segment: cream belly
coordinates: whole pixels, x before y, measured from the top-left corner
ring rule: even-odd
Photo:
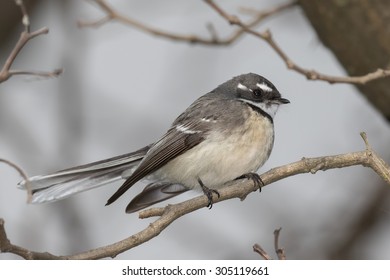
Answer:
[[[274,135],[273,124],[266,118],[253,111],[247,120],[250,125],[237,129],[234,133],[228,132],[232,135],[226,138],[219,132],[214,132],[208,135],[207,139],[201,143],[185,153],[172,160],[153,174],[163,181],[179,183],[191,189],[199,187],[198,178],[208,187],[213,188],[217,188],[225,183],[234,179],[244,174],[257,171],[264,163],[268,158],[273,147]]]

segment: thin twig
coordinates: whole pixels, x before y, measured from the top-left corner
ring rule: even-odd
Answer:
[[[93,0],[106,15],[98,20],[88,21],[78,21],[78,27],[98,27],[112,20],[114,20],[133,27],[143,32],[145,32],[155,36],[161,37],[172,40],[193,43],[208,45],[229,45],[233,43],[245,33],[242,29],[239,29],[223,39],[220,39],[215,29],[211,32],[211,38],[202,37],[194,35],[177,34],[175,33],[162,30],[147,25],[120,13],[113,8],[104,0]],[[252,11],[254,18],[245,25],[252,27],[257,25],[267,18],[278,13],[279,13],[296,5],[296,0],[273,8],[266,11]],[[210,25],[206,25],[207,26],[210,32]]]
[[[19,247],[14,251],[7,249],[7,252],[13,253],[23,257],[27,255],[35,259],[49,258],[68,259],[99,259],[109,257],[114,257],[119,254],[140,245],[157,236],[172,223],[182,216],[207,206],[209,200],[203,195],[198,197],[176,204],[160,208],[153,208],[144,210],[139,213],[139,217],[143,219],[157,216],[159,218],[148,225],[145,229],[127,238],[116,243],[73,255],[63,256],[54,256],[48,253],[34,252],[24,248],[22,254]],[[338,155],[313,158],[303,158],[299,161],[275,168],[261,175],[262,181],[267,185],[290,176],[307,173],[314,173],[320,170],[324,170],[360,165],[370,168],[376,172],[386,183],[390,185],[390,167],[366,144],[366,149],[362,151],[349,153]],[[235,181],[227,185],[223,188],[219,190],[220,197],[214,197],[214,204],[226,200],[234,198],[238,198],[242,200],[249,194],[254,191],[254,183],[250,180],[244,181]],[[8,245],[9,241],[5,240],[0,240],[0,251],[5,252],[2,244]],[[363,133],[365,139],[365,143],[369,143],[366,137]]]
[[[63,71],[62,69],[57,69],[51,72],[37,71],[14,70],[10,70],[17,56],[26,44],[32,39],[38,36],[49,33],[49,28],[45,27],[33,32],[30,32],[30,23],[28,15],[26,9],[22,0],[16,0],[16,3],[21,9],[23,17],[22,18],[22,22],[24,26],[24,31],[21,32],[20,37],[10,54],[6,60],[0,72],[0,83],[4,82],[14,75],[30,75],[44,77],[56,77],[60,75]]]
[[[274,246],[276,254],[279,260],[286,260],[285,250],[284,249],[279,247],[279,240],[281,228],[274,230]],[[253,250],[256,252],[266,260],[272,260],[272,259],[268,253],[258,244],[256,244],[253,246]]]
[[[285,250],[279,246],[279,242],[280,232],[282,228],[281,228],[274,230],[274,245],[275,251],[277,255],[279,260],[286,260]]]
[[[17,4],[20,8],[23,16],[22,20],[22,24],[24,25],[26,34],[27,33],[30,33],[30,22],[26,7],[25,6],[23,0],[15,0],[16,6]]]
[[[27,202],[30,203],[32,199],[32,187],[29,179],[27,175],[23,170],[23,169],[16,164],[8,160],[0,158],[0,162],[2,162],[10,166],[16,170],[18,172],[25,182],[27,193]]]
[[[258,32],[252,29],[268,17],[290,8],[296,5],[296,1],[289,2],[276,7],[267,11],[257,11],[253,9],[245,8],[241,8],[244,12],[252,14],[254,17],[249,23],[243,23],[236,15],[231,15],[226,12],[212,0],[204,0],[206,3],[231,24],[240,27],[240,28],[225,38],[221,38],[211,24],[206,25],[210,34],[210,38],[202,37],[194,35],[186,35],[173,33],[149,26],[124,15],[115,10],[104,0],[93,0],[106,15],[98,20],[90,21],[79,21],[78,24],[81,27],[98,27],[112,20],[114,20],[133,27],[141,31],[160,37],[172,40],[214,46],[229,45],[237,41],[243,34],[247,33],[263,40],[273,49],[284,62],[287,68],[292,70],[304,76],[309,80],[320,80],[330,83],[365,84],[373,80],[390,77],[390,69],[383,69],[379,68],[373,72],[358,76],[337,76],[327,75],[311,69],[307,69],[296,64],[274,40],[272,34],[269,30],[262,32]]]
[[[272,259],[268,253],[258,244],[254,244],[256,245],[253,245],[253,251],[257,253],[265,260],[272,260]]]
[[[33,252],[25,249],[25,248],[12,244],[8,238],[5,229],[5,225],[4,227],[5,222],[4,220],[0,218],[0,252],[3,253],[12,253],[21,257],[27,260],[40,259],[58,259],[58,257],[46,252]]]
[[[61,74],[63,73],[63,69],[56,69],[51,72],[39,71],[35,71],[17,70],[11,70],[8,72],[12,75],[27,75],[43,77],[52,78],[57,77]]]
[[[231,24],[238,26],[242,29],[241,30],[256,37],[265,41],[278,55],[285,63],[288,69],[290,69],[305,76],[310,80],[320,80],[328,82],[332,84],[335,83],[361,84],[365,84],[373,80],[379,79],[381,78],[390,77],[390,69],[378,69],[373,72],[360,76],[348,76],[342,77],[338,76],[334,76],[323,74],[314,70],[306,69],[294,63],[276,42],[273,38],[272,33],[268,30],[263,32],[259,32],[254,30],[248,25],[244,23],[235,15],[231,15],[226,12],[218,5],[212,0],[204,0],[210,7],[214,9],[217,13]]]

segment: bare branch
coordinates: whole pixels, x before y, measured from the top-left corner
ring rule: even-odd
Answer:
[[[52,78],[57,77],[61,74],[63,73],[63,69],[56,69],[51,72],[39,71],[35,71],[17,70],[11,70],[9,71],[10,75],[27,75],[43,77]]]
[[[275,251],[277,255],[279,260],[286,260],[285,250],[279,246],[279,240],[281,228],[274,230],[274,245]]]
[[[41,35],[49,33],[49,28],[45,27],[33,32],[30,32],[30,24],[28,15],[26,9],[22,0],[16,0],[16,4],[20,7],[23,15],[22,22],[25,28],[25,30],[21,33],[18,41],[11,52],[3,66],[0,72],[0,83],[4,82],[14,75],[30,75],[44,77],[57,77],[62,73],[63,69],[57,69],[51,72],[35,71],[10,70],[18,54],[29,41],[34,38]]]
[[[122,23],[133,27],[143,32],[145,32],[155,36],[161,37],[172,40],[193,43],[208,45],[229,45],[233,43],[245,33],[243,29],[239,29],[223,39],[219,39],[215,30],[213,29],[210,33],[212,38],[207,38],[194,35],[185,35],[161,30],[147,25],[124,15],[115,10],[104,0],[93,0],[106,15],[98,20],[92,21],[78,21],[78,27],[98,27],[106,23],[111,20],[115,20]],[[254,18],[245,25],[249,27],[253,27],[257,25],[267,18],[278,13],[279,13],[296,5],[296,1],[286,3],[266,11],[252,11]],[[206,27],[210,30],[210,25],[206,25]]]
[[[2,240],[0,246],[0,251],[5,252],[5,251],[17,254],[23,257],[28,256],[35,259],[45,258],[72,259],[97,259],[109,257],[114,257],[119,254],[146,242],[159,234],[174,221],[182,216],[207,206],[208,202],[207,197],[203,195],[177,204],[167,206],[162,208],[153,208],[141,211],[138,216],[142,219],[156,216],[159,218],[151,223],[143,230],[127,238],[116,243],[69,256],[54,256],[50,254],[29,251],[25,248],[22,255],[20,252],[20,248],[16,246],[17,250],[13,251],[9,249],[9,241]],[[364,133],[361,134],[366,144],[366,149],[362,151],[330,156],[319,157],[315,158],[303,158],[299,161],[275,168],[261,175],[262,181],[267,185],[290,176],[307,173],[315,173],[320,170],[324,170],[360,165],[373,169],[386,183],[390,185],[390,167],[372,150]],[[252,181],[244,179],[227,184],[225,187],[219,190],[220,198],[214,197],[214,204],[228,199],[237,198],[243,200],[247,195],[256,190]],[[278,247],[277,242],[274,246]]]
[[[30,32],[30,22],[26,7],[25,6],[23,0],[15,0],[16,6],[17,4],[20,8],[23,16],[22,21],[22,23],[25,27],[25,32],[28,33]]]
[[[281,228],[274,230],[274,245],[275,251],[279,260],[286,260],[285,250],[284,249],[279,247],[279,240]],[[272,259],[268,253],[258,244],[256,244],[253,246],[253,250],[256,252],[266,260],[272,260]]]
[[[24,180],[26,183],[27,196],[27,200],[28,204],[31,200],[32,198],[32,189],[30,181],[27,175],[23,170],[23,169],[14,163],[8,160],[0,158],[0,162],[2,162],[14,168],[20,175]]]
[[[268,30],[262,32],[258,32],[252,29],[265,19],[280,12],[295,6],[297,4],[296,0],[273,8],[267,11],[258,11],[248,8],[239,8],[243,11],[254,16],[252,20],[247,23],[243,23],[237,16],[228,14],[218,5],[212,0],[203,0],[219,14],[231,24],[241,27],[230,35],[221,39],[214,27],[209,24],[206,26],[210,34],[210,38],[202,37],[194,35],[186,35],[173,33],[149,26],[124,15],[115,10],[104,0],[93,0],[106,15],[98,20],[90,21],[78,21],[79,27],[98,27],[112,20],[114,20],[133,27],[141,31],[156,36],[176,41],[186,42],[214,46],[229,45],[237,41],[243,34],[248,33],[265,41],[278,55],[284,62],[287,68],[305,76],[309,80],[319,80],[331,83],[365,84],[371,81],[387,77],[390,77],[390,69],[378,69],[370,73],[360,76],[335,76],[323,74],[315,70],[307,69],[300,66],[291,60],[284,51],[276,42],[273,38],[272,33]]]
[[[272,259],[269,255],[259,244],[255,244],[254,246],[253,244],[253,248],[254,252],[258,253],[261,257],[263,257],[264,260],[272,260]]]
[[[226,12],[218,5],[212,0],[203,0],[208,4],[220,15],[230,23],[230,24],[238,26],[245,32],[265,41],[279,56],[285,63],[288,69],[290,69],[305,76],[310,80],[320,80],[332,83],[365,84],[373,80],[379,79],[381,78],[390,77],[390,69],[378,69],[375,71],[362,76],[356,76],[352,77],[348,76],[343,77],[337,76],[326,75],[313,70],[306,69],[300,66],[293,62],[276,42],[273,38],[272,33],[268,30],[262,32],[258,32],[252,29],[250,25],[244,24],[236,15],[231,15]]]
[[[4,224],[5,224],[4,220],[0,218],[0,252],[3,253],[12,253],[21,257],[27,260],[40,259],[58,259],[58,257],[46,252],[42,253],[38,252],[32,252],[22,247],[15,245],[12,244],[8,238],[5,229]]]

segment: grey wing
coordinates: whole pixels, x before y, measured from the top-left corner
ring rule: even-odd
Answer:
[[[178,195],[184,192],[188,191],[188,189],[181,185],[162,182],[155,182],[157,183],[152,183],[146,186],[143,191],[133,198],[126,208],[126,213],[132,213],[150,206],[157,203],[168,199]]]
[[[108,159],[59,171],[48,175],[29,177],[29,185],[32,189],[33,194],[31,203],[40,203],[53,201],[62,199],[74,194],[81,192],[107,184],[118,180],[123,179],[123,173],[127,173],[131,169],[135,169],[149,149],[151,145],[149,145],[137,151]],[[19,183],[21,189],[26,189],[27,185],[25,181]]]
[[[113,203],[133,185],[138,181],[144,177],[155,171],[174,158],[192,148],[200,143],[204,140],[205,130],[202,130],[199,123],[183,125],[187,129],[186,131],[177,129],[177,126],[170,129],[148,152],[137,168],[118,190],[108,199],[106,205]]]

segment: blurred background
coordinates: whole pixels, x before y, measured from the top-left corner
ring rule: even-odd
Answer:
[[[112,20],[98,28],[77,28],[77,20],[95,20],[105,15],[92,1],[26,1],[33,31],[47,25],[51,33],[30,41],[16,59],[13,69],[50,70],[63,67],[65,71],[59,78],[42,78],[27,76],[16,76],[0,85],[0,156],[21,166],[30,176],[41,174],[130,152],[154,141],[167,130],[174,118],[196,99],[232,77],[243,73],[254,72],[267,77],[291,103],[281,108],[275,119],[275,146],[270,158],[260,172],[308,157],[324,156],[363,150],[364,144],[358,133],[366,131],[371,147],[390,163],[390,135],[389,122],[354,86],[313,81],[286,69],[285,65],[270,47],[258,39],[245,35],[230,46],[204,46],[158,38]],[[253,193],[243,202],[236,199],[216,204],[211,211],[205,208],[180,218],[152,240],[118,256],[119,259],[261,259],[251,248],[257,242],[274,258],[273,231],[282,226],[280,245],[285,248],[288,259],[390,259],[390,253],[390,188],[372,170],[359,166],[291,177],[265,187],[261,193]],[[106,201],[120,184],[113,184],[55,203],[40,205],[27,205],[25,193],[17,188],[20,177],[15,170],[0,163],[0,217],[4,219],[7,233],[12,243],[37,251],[45,251],[61,255],[71,254],[113,243],[144,229],[153,219],[139,220],[137,214],[126,215],[124,210],[128,202],[145,184],[139,183],[113,205],[104,207]],[[219,36],[229,35],[234,29],[202,1],[167,0],[163,1],[117,1],[108,3],[121,13],[154,27],[177,33],[210,36],[205,24],[212,23]],[[333,75],[347,75],[331,51],[322,44],[301,8],[297,6],[267,19],[256,29],[263,30],[269,28],[280,45],[295,62],[304,67]],[[1,1],[0,34],[0,66],[4,63],[23,29],[20,10],[12,1]],[[227,11],[237,14],[238,7],[251,7],[259,10],[271,8],[287,1],[247,0],[241,1],[219,1]],[[182,201],[200,194],[192,192],[173,198],[169,203]],[[0,254],[0,259],[14,259],[19,257],[9,254]],[[242,19],[249,19],[250,15],[242,14]]]

